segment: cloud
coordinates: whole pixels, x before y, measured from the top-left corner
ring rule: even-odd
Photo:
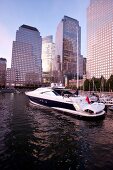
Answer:
[[[3,57],[1,58],[6,58],[7,60],[7,67],[10,67],[11,61],[11,57],[12,53],[11,55],[12,51],[11,53],[12,49],[12,43],[13,39],[10,34],[5,25],[4,25],[0,23],[0,58]]]

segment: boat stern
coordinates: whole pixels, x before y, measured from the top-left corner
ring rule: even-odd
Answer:
[[[94,102],[94,103],[86,105],[83,109],[83,111],[90,112],[88,113],[95,114],[99,114],[103,112],[104,111],[105,113],[104,108],[105,110],[105,105],[102,103]]]

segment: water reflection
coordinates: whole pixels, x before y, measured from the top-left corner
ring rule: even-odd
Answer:
[[[112,124],[113,118],[109,116],[113,113],[108,113],[104,120],[93,121],[89,121],[79,120],[74,118],[54,111],[33,107],[29,104],[28,100],[24,94],[0,94],[0,169],[22,170],[29,169],[45,169],[49,170],[60,169],[100,169],[104,167],[109,168],[113,168],[112,157],[113,153],[112,148],[113,144],[112,140],[113,136],[112,130],[113,128]]]

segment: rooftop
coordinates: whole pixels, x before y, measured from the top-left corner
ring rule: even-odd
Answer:
[[[21,27],[24,28],[29,29],[34,31],[38,31],[39,32],[37,28],[23,24]]]

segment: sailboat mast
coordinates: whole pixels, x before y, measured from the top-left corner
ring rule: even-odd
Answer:
[[[78,25],[77,28],[77,90],[79,86],[78,82],[79,84],[78,80],[79,82],[79,64],[78,51]]]

